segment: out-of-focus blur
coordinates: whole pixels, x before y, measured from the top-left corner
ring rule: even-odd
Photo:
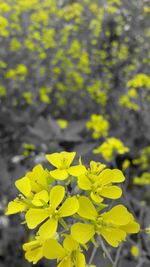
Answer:
[[[36,164],[41,163],[48,168],[44,154],[62,151],[76,151],[78,156],[84,157],[84,163],[88,165],[91,159],[107,164],[108,168],[119,168],[125,173],[126,181],[124,187],[127,193],[123,195],[122,201],[135,215],[140,224],[142,229],[150,225],[150,212],[148,208],[150,203],[150,47],[150,0],[84,0],[80,1],[68,0],[0,0],[0,267],[26,267],[33,266],[25,260],[21,245],[32,238],[25,225],[20,225],[24,220],[23,215],[7,217],[4,213],[7,203],[17,195],[17,190],[14,185],[15,180],[24,176],[27,171],[33,168]],[[150,266],[150,236],[142,233],[137,239],[126,242],[122,251],[119,267],[131,266],[146,267]],[[106,267],[108,263],[101,254],[101,263],[95,255],[95,265]],[[37,266],[41,267],[56,266],[43,259]],[[132,247],[136,243],[140,252],[138,256],[134,256]]]

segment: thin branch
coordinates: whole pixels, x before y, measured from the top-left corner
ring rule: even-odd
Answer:
[[[88,265],[91,265],[95,256],[95,255],[97,251],[97,248],[99,247],[95,247],[94,245],[94,247],[91,254]]]
[[[103,250],[109,260],[112,264],[113,266],[114,262],[110,254],[103,241],[101,237],[99,237],[100,243]]]
[[[123,244],[120,244],[120,245],[117,251],[116,256],[114,263],[112,267],[117,267],[118,262],[120,257],[121,250],[123,246]]]

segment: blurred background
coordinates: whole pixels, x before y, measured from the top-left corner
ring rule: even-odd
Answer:
[[[122,169],[126,176],[122,201],[133,212],[143,229],[150,226],[150,212],[149,208],[150,200],[150,0],[84,0],[80,1],[68,0],[0,0],[0,267],[28,267],[33,266],[25,261],[22,249],[22,244],[30,239],[30,234],[25,226],[20,224],[24,218],[20,216],[5,217],[4,211],[8,202],[17,196],[14,182],[37,164],[41,163],[48,168],[44,155],[58,151],[76,151],[78,156],[82,156],[83,163],[88,164],[91,159],[105,163],[108,167]],[[122,251],[118,267],[130,266],[143,267],[150,267],[150,236],[143,231],[139,236],[135,236],[126,242]],[[94,262],[98,266],[111,266],[105,258],[96,256]],[[36,265],[40,267],[55,266],[44,260]],[[111,254],[117,253],[113,249]]]

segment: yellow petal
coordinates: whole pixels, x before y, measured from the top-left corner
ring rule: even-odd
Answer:
[[[62,162],[62,158],[60,154],[61,153],[51,153],[53,154],[48,154],[47,153],[46,158],[51,164],[57,168],[61,168]]]
[[[100,233],[107,242],[110,245],[114,247],[118,247],[120,242],[123,241],[125,241],[126,237],[126,233],[123,231],[119,229],[112,229],[114,228],[110,229],[110,227],[108,230],[104,228],[102,228],[100,232]]]
[[[47,190],[48,188],[48,179],[50,175],[48,171],[44,169],[42,165],[40,164],[39,164],[33,168],[31,172],[28,172],[26,176],[30,179],[31,187],[32,191],[34,192],[38,192],[44,189]]]
[[[51,189],[50,194],[50,206],[52,206],[52,208],[56,209],[58,206],[62,201],[65,195],[65,188],[62,186],[58,185],[56,186],[55,186]]]
[[[75,152],[66,152],[62,151],[64,152],[49,154],[50,155],[46,155],[46,159],[54,166],[59,169],[62,167],[64,168],[62,169],[68,168],[74,159],[74,158],[76,154]]]
[[[80,252],[77,252],[76,255],[76,266],[79,267],[86,267],[86,263],[84,254]]]
[[[67,171],[66,170],[62,170],[56,169],[57,170],[50,171],[50,174],[54,179],[59,180],[63,180],[67,179],[69,175]]]
[[[73,176],[77,177],[82,174],[86,172],[86,169],[84,165],[80,165],[76,166],[71,166],[68,170],[69,174]]]
[[[85,224],[81,223],[78,223],[74,224],[71,228],[71,234],[76,241],[82,244],[84,244],[88,242],[94,235],[95,233],[94,226],[92,225]]]
[[[74,267],[74,264],[73,264],[70,256],[65,256],[62,260],[57,266],[58,267]]]
[[[26,210],[26,205],[24,203],[17,201],[19,202],[15,201],[10,201],[12,202],[9,202],[7,210],[5,213],[5,215],[9,215],[19,213],[17,212],[22,212]]]
[[[104,186],[101,192],[100,193],[101,196],[106,197],[112,199],[117,199],[121,197],[122,193],[121,187],[120,189],[118,186]]]
[[[43,251],[42,246],[38,247],[36,249],[30,250],[25,253],[25,257],[29,262],[33,262],[33,264],[36,264],[43,256]]]
[[[104,220],[104,221],[111,222],[116,225],[125,225],[129,223],[131,219],[131,215],[128,211],[126,207],[120,204],[121,205],[118,205],[114,207],[109,211],[103,214],[102,215],[102,216]]]
[[[78,183],[79,188],[80,188],[84,190],[91,190],[91,183],[89,179],[84,175],[80,175],[82,176],[79,176],[77,181]]]
[[[20,179],[15,182],[15,185],[17,188],[24,196],[29,197],[30,197],[31,193],[31,186],[29,178],[25,176],[26,177],[24,177]]]
[[[33,229],[42,222],[48,217],[48,214],[46,210],[42,209],[34,209],[32,208],[28,211],[27,212],[25,216],[26,221],[29,229]]]
[[[57,231],[58,221],[51,218],[48,220],[43,224],[42,225],[39,229],[38,234],[43,238],[52,238],[56,232]]]
[[[97,203],[101,203],[103,200],[103,198],[98,195],[98,194],[91,191],[90,195],[93,201]]]
[[[90,164],[91,173],[94,174],[98,175],[106,166],[106,165],[99,162],[91,161]]]
[[[132,233],[133,234],[134,233],[138,233],[140,230],[140,226],[137,222],[133,221],[129,223],[129,224],[119,227],[127,233]]]
[[[76,197],[71,197],[67,198],[60,208],[59,210],[59,214],[61,217],[65,217],[70,216],[74,214],[78,211],[79,207],[79,205],[78,201]]]
[[[28,242],[24,244],[23,245],[22,247],[24,251],[30,250],[36,248],[38,245],[39,247],[39,241],[38,240],[35,240]]]
[[[62,246],[58,243],[59,242],[53,239],[48,239],[50,240],[46,240],[45,244],[44,242],[43,251],[43,255],[48,259],[59,259],[59,260],[63,258],[65,255],[65,251]]]
[[[116,169],[110,170],[112,169],[106,169],[104,170],[100,173],[99,178],[101,180],[101,184],[103,185],[107,185],[107,184],[115,182],[115,183],[119,183],[124,181],[125,179],[124,175],[123,174],[120,170]]]
[[[71,252],[75,250],[77,250],[79,245],[77,241],[75,241],[71,235],[68,235],[64,240],[63,245],[65,249]]]
[[[79,202],[79,208],[78,213],[81,217],[92,220],[96,220],[97,215],[98,215],[96,210],[92,203],[89,199],[89,198],[85,196],[81,196],[81,198],[80,196],[78,200]]]
[[[67,165],[69,167],[73,161],[75,157],[76,153],[77,152],[67,152],[63,151],[62,153],[61,151],[61,155],[63,159],[64,161],[65,159],[65,165]]]
[[[45,190],[43,190],[35,194],[33,199],[32,200],[32,204],[36,206],[43,206],[45,202],[46,203],[47,203],[49,199],[48,192]]]

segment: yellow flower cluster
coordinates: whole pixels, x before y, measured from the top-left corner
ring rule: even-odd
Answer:
[[[139,73],[127,82],[128,91],[127,91],[126,95],[122,95],[119,100],[120,105],[123,107],[125,107],[132,110],[137,111],[140,109],[140,101],[141,97],[147,101],[149,102],[149,98],[150,82],[150,78],[148,75],[141,73]]]
[[[102,115],[92,114],[89,121],[86,124],[86,126],[87,130],[91,130],[93,131],[92,136],[95,139],[97,139],[101,137],[102,136],[106,137],[108,133],[109,127],[109,122],[105,119],[104,118]]]
[[[141,165],[142,169],[143,170],[144,170],[148,169],[150,160],[150,146],[147,146],[143,148],[140,152],[140,157],[136,159],[133,160],[133,163],[136,165]]]
[[[139,177],[134,177],[133,183],[136,185],[142,185],[140,186],[145,185],[150,185],[150,172],[146,172],[142,173],[143,174]]]
[[[116,138],[112,137],[108,138],[107,138],[105,142],[104,142],[99,146],[93,150],[93,153],[96,154],[101,154],[106,161],[111,161],[117,153],[118,154],[123,154],[129,151],[129,148],[125,146],[124,145],[122,141]]]
[[[20,192],[19,196],[8,204],[6,215],[9,215],[21,212],[25,212],[25,222],[29,229],[36,229],[36,234],[33,240],[28,242],[23,245],[23,249],[25,252],[25,258],[30,262],[37,263],[40,259],[44,257],[50,260],[56,259],[58,263],[57,267],[86,267],[86,259],[83,250],[88,248],[88,243],[92,240],[96,246],[95,236],[97,239],[101,236],[105,239],[107,243],[116,248],[121,241],[125,241],[127,234],[138,233],[140,228],[139,224],[135,220],[132,214],[128,211],[126,207],[121,204],[119,204],[109,209],[108,205],[100,203],[106,198],[113,199],[118,199],[122,193],[121,187],[115,185],[125,180],[123,173],[117,169],[110,170],[102,163],[91,161],[89,167],[85,167],[80,160],[78,165],[71,165],[75,157],[76,152],[61,152],[46,155],[46,158],[54,168],[49,171],[40,165],[35,167],[22,178],[16,181],[15,185]],[[103,211],[105,207],[107,210]]]

